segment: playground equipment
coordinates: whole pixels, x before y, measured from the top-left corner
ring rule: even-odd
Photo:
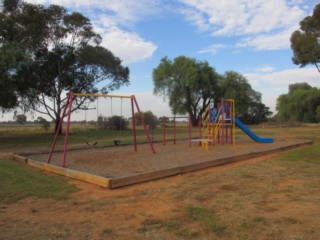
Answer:
[[[216,108],[209,106],[200,119],[202,127],[200,138],[200,142],[203,149],[207,150],[209,145],[210,144],[214,145],[215,143],[219,143],[223,144],[227,143],[234,144],[236,143],[235,138],[235,126],[237,126],[245,133],[251,138],[255,141],[261,143],[272,143],[274,139],[270,138],[262,138],[258,136],[237,118],[235,116],[235,104],[233,99],[224,99],[222,98],[220,104],[219,102]]]
[[[74,109],[72,107],[73,101],[76,97],[93,98],[91,97],[115,98],[121,98],[121,115],[122,113],[122,99],[130,99],[131,105],[132,120],[132,124],[133,142],[134,150],[137,151],[136,125],[135,122],[135,108],[138,113],[140,120],[143,126],[143,128],[152,152],[156,153],[148,131],[141,112],[136,99],[134,95],[129,96],[98,94],[74,93],[70,91],[68,95],[67,101],[61,115],[58,127],[56,131],[47,162],[50,163],[51,159],[57,140],[60,131],[65,117],[67,116],[67,121],[64,140],[63,155],[62,160],[60,165],[65,168],[66,164],[66,160],[67,154],[68,142],[70,127],[70,121],[71,115]],[[119,139],[115,139],[115,144],[119,144]],[[112,110],[112,99],[111,101],[111,112]]]
[[[235,114],[234,99],[222,99],[220,103],[219,102],[216,108],[209,106],[202,116],[201,119],[202,130],[201,133],[201,138],[200,142],[203,149],[208,149],[208,145],[218,143],[224,144],[230,142],[231,144],[235,144],[235,123],[234,118]]]
[[[272,143],[273,141],[273,139],[271,138],[262,138],[257,135],[252,131],[244,124],[237,118],[235,118],[235,124],[244,132],[251,138],[255,141],[261,143]]]
[[[186,117],[178,116],[169,117],[163,116],[162,119],[162,141],[163,145],[166,145],[166,142],[171,141],[174,143],[172,144],[176,144],[176,139],[177,139],[176,135],[177,131],[176,124],[177,126],[177,119],[187,119],[188,121],[188,133],[189,145],[192,143],[190,142],[191,136],[191,121],[190,116]],[[168,137],[167,134],[168,127],[167,124],[171,122],[169,121],[172,119],[173,130],[172,131],[172,137]]]

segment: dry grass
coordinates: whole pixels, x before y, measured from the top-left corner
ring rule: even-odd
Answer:
[[[309,128],[297,128],[263,129],[276,137],[287,139],[314,139],[314,145],[274,155],[210,169],[203,171],[141,184],[115,190],[107,190],[88,184],[73,181],[80,189],[71,199],[64,202],[34,198],[27,198],[16,203],[0,205],[0,239],[160,239],[228,239],[281,240],[289,239],[296,240],[300,239],[313,240],[320,239],[320,160],[319,133],[320,127],[313,126]]]

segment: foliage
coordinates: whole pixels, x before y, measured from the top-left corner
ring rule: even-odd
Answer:
[[[305,17],[300,23],[300,29],[293,32],[291,36],[291,47],[293,51],[294,55],[292,59],[293,62],[301,67],[311,64],[314,64],[320,72],[319,66],[320,56],[320,45],[318,40],[320,28],[320,3],[314,7],[313,15]]]
[[[108,118],[101,116],[99,116],[97,120],[99,128],[105,129],[120,130],[127,130],[128,128],[128,121],[121,116],[114,115],[114,116]]]
[[[286,121],[309,122],[313,123],[319,121],[318,114],[318,109],[320,105],[320,89],[311,86],[306,83],[297,83],[295,84],[289,85],[289,93],[280,95],[277,101],[277,108],[278,112],[277,117],[280,121]]]
[[[41,117],[38,117],[37,121],[35,122],[39,122],[37,123],[41,124],[42,127],[45,131],[47,133],[50,127],[50,123],[45,119]]]
[[[22,114],[18,114],[16,115],[15,113],[14,118],[17,123],[22,125],[26,123],[27,122],[27,118],[26,115]]]
[[[143,117],[144,123],[150,128],[148,129],[153,129],[159,124],[159,120],[158,119],[151,111],[147,111],[145,112],[141,112],[141,113]],[[142,125],[142,123],[141,121],[138,113],[135,113],[135,121],[137,126]]]
[[[4,12],[0,13],[0,63],[1,75],[0,86],[7,94],[0,93],[0,107],[5,108],[10,108],[20,105],[27,110],[31,110],[48,115],[58,125],[61,113],[67,98],[65,93],[70,90],[80,93],[94,93],[98,91],[105,93],[117,89],[123,85],[129,83],[129,68],[121,66],[121,60],[113,55],[110,51],[100,46],[101,36],[94,32],[90,20],[77,12],[69,13],[65,8],[55,5],[46,6],[21,3],[17,5],[4,5]],[[72,111],[78,110],[85,101],[85,97],[76,97],[74,103]]]
[[[14,162],[10,161],[0,160],[0,173],[1,177],[0,186],[0,203],[10,203],[18,201],[27,197],[33,196],[43,198],[51,198],[57,200],[65,200],[69,198],[71,194],[76,190],[75,186],[68,184],[63,178],[42,173],[36,171],[21,164]]]
[[[201,62],[194,59],[183,56],[179,56],[172,61],[166,57],[162,58],[160,63],[157,68],[153,69],[154,93],[169,98],[169,105],[174,115],[179,114],[184,114],[189,113],[191,116],[193,125],[197,125],[198,119],[209,105],[212,100],[221,98],[219,83],[219,74],[205,61]]]
[[[273,113],[268,110],[270,109],[261,102],[261,93],[258,92],[252,89],[252,87],[244,76],[236,72],[232,71],[228,71],[222,76],[221,85],[221,90],[225,98],[230,98],[235,100],[236,110],[236,115],[244,122],[248,124],[253,124],[262,122],[267,120],[267,117]]]

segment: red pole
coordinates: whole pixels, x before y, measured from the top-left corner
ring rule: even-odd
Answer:
[[[188,133],[189,137],[189,147],[191,147],[191,135],[192,127],[191,120],[191,116],[189,115],[188,121],[188,125],[189,135]]]
[[[58,136],[62,126],[63,121],[66,111],[67,110],[70,98],[71,95],[69,91],[67,101],[62,114],[60,118],[59,124],[54,137],[53,143],[52,143],[49,155],[47,162],[48,163],[52,162],[51,161],[52,156],[54,148],[55,148],[55,145],[57,141]]]
[[[174,133],[173,131],[174,139],[174,144],[176,144],[176,118],[175,115],[173,121],[174,119]]]
[[[198,125],[198,136],[201,140],[202,138],[202,115],[199,116]],[[189,116],[190,118],[190,115]]]
[[[222,104],[218,103],[217,108],[217,121],[219,125],[220,120],[220,116],[219,116],[221,113],[221,105]],[[218,140],[217,138],[218,145],[220,142],[220,134],[221,122],[220,125],[218,128],[218,132],[216,133],[217,135]]]
[[[135,151],[137,151],[137,147],[136,132],[136,125],[135,121],[134,108],[134,104],[133,100],[134,96],[131,96],[131,102],[132,118],[132,125],[133,133],[134,147]]]
[[[63,153],[63,157],[61,166],[64,167],[65,167],[66,163],[67,150],[68,140],[70,125],[70,120],[71,114],[73,93],[71,92],[70,91],[70,95],[68,103],[69,104],[68,109],[68,113],[67,126],[65,136],[64,148]]]
[[[166,123],[165,116],[163,116],[163,120],[162,121],[163,127],[162,131],[163,135],[163,145],[167,144],[166,143],[165,137],[166,131]]]
[[[144,120],[139,107],[135,97],[134,98],[134,102],[138,111],[140,119],[144,129],[146,135],[152,151],[154,153],[156,153],[152,142],[148,131],[145,124]]]
[[[224,130],[225,126],[225,118],[224,114],[225,114],[224,98],[222,98],[222,125],[221,123],[222,130],[221,128],[222,132],[222,146],[225,142],[225,128]]]
[[[230,103],[229,117],[230,119],[230,143],[233,144],[233,120],[232,113],[233,109],[232,100]]]

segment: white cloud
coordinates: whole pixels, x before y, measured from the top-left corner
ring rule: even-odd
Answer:
[[[263,84],[269,84],[273,86],[286,86],[286,87],[290,84],[298,82],[306,82],[313,86],[315,86],[319,87],[320,85],[320,75],[316,68],[301,68],[297,69],[287,69],[282,71],[269,73],[259,73],[261,74],[253,73],[243,73],[245,74],[243,75],[247,77],[249,81],[253,81],[254,83]]]
[[[262,93],[262,102],[270,107],[271,111],[275,112],[276,101],[279,95],[288,93],[288,85],[300,82],[306,82],[310,85],[314,87],[320,87],[320,75],[316,68],[301,68],[299,69],[288,69],[281,71],[277,72],[257,73],[244,73],[243,75],[247,78],[253,89]]]
[[[298,28],[294,28],[292,29],[288,29],[284,31],[282,31],[278,33],[262,34],[251,37],[244,38],[238,45],[237,43],[237,47],[252,47],[257,50],[274,50],[287,49],[290,45],[290,38],[293,31]]]
[[[185,4],[187,9],[182,12],[188,21],[197,26],[199,30],[207,31],[210,30],[214,36],[239,36],[244,37],[238,47],[244,47],[249,46],[259,50],[265,50],[284,49],[289,47],[289,42],[290,36],[293,30],[298,28],[298,24],[304,16],[308,14],[300,4],[296,1],[274,0],[264,1],[266,0],[234,0],[230,1],[210,0],[179,0]]]
[[[216,54],[219,50],[227,47],[227,45],[223,44],[214,44],[212,45],[206,49],[198,51],[198,53],[202,54],[203,53],[207,53]]]
[[[91,19],[96,31],[101,34],[103,39],[102,46],[103,46],[110,50],[126,64],[129,64],[143,61],[151,57],[158,47],[150,41],[146,40],[141,36],[139,34],[126,29],[147,16],[161,14],[161,9],[158,0],[151,1],[147,0],[141,0],[137,1],[133,0],[110,0],[106,1],[102,0],[27,0],[27,2],[38,4],[57,4],[69,8],[85,12],[84,15]]]
[[[265,72],[263,73],[267,72],[270,72],[274,70],[274,67],[265,65],[266,66],[262,66],[255,69],[255,71],[260,72]]]
[[[115,27],[105,32],[107,33],[102,34],[103,41],[101,45],[110,50],[126,64],[128,64],[146,60],[147,59],[152,56],[155,51],[156,51],[157,47],[153,42],[147,41],[143,39],[137,34],[129,32],[123,31],[120,29]]]

